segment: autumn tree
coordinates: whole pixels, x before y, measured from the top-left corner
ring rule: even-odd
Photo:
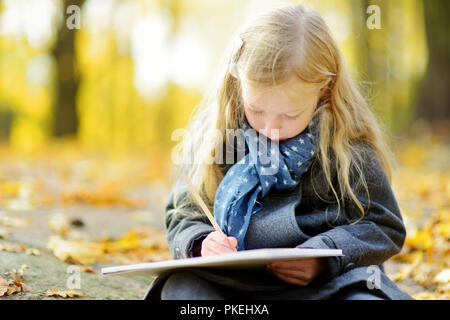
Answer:
[[[76,29],[70,29],[66,26],[65,19],[59,28],[55,46],[53,52],[57,65],[57,88],[54,101],[54,129],[53,134],[56,136],[62,136],[70,134],[76,134],[78,127],[78,120],[76,108],[76,97],[79,81],[76,70],[77,62],[74,48],[75,32]],[[66,17],[66,9],[73,4],[81,8],[85,0],[64,0],[62,8],[64,11],[64,17]]]
[[[449,10],[450,4],[447,0],[436,0],[434,1],[423,1],[425,18],[427,41],[429,52],[429,62],[420,100],[417,111],[417,116],[431,120],[446,119],[450,119],[449,96],[449,73],[450,63],[449,58],[450,54],[449,37],[449,30],[450,24],[448,18],[450,14]]]

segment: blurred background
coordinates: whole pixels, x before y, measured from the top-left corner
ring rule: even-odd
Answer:
[[[254,15],[279,5],[301,3],[320,12],[343,51],[351,74],[361,86],[372,107],[382,122],[399,161],[392,184],[408,228],[408,238],[403,251],[390,262],[390,275],[411,294],[420,299],[449,299],[450,259],[450,164],[449,51],[449,2],[445,0],[317,0],[311,1],[227,0],[0,0],[0,238],[2,238],[0,268],[11,269],[22,261],[32,265],[42,263],[14,245],[33,248],[67,263],[92,266],[104,260],[111,264],[146,261],[167,257],[167,249],[164,243],[164,208],[176,170],[170,159],[172,149],[179,141],[171,141],[172,131],[185,126],[193,109],[197,105],[218,71],[230,40],[242,24]],[[8,294],[9,298],[40,298],[49,282],[42,283],[31,267],[30,282],[40,290]],[[365,23],[371,14],[365,11],[371,4],[380,7],[381,29],[369,29]],[[111,288],[112,297],[124,297],[125,292]],[[88,297],[98,298],[101,293],[86,289]],[[139,280],[134,285],[138,293],[145,288]],[[67,22],[79,23],[79,28],[68,29]],[[64,269],[55,261],[56,274]],[[79,17],[76,8],[68,11],[71,4],[80,8]]]

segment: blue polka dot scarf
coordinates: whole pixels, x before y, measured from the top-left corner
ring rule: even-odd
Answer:
[[[262,207],[260,201],[272,188],[279,190],[290,189],[298,185],[301,180],[302,174],[307,171],[312,158],[316,151],[316,146],[318,138],[317,128],[319,112],[312,120],[305,130],[297,136],[280,142],[272,141],[251,128],[245,119],[242,127],[248,152],[245,156],[236,163],[232,165],[219,185],[216,193],[214,205],[214,217],[224,233],[237,238],[238,242],[237,250],[245,250],[244,239],[247,231],[251,216],[259,211]]]

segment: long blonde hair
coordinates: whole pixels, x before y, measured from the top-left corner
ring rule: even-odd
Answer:
[[[380,126],[371,110],[346,70],[343,57],[326,24],[315,10],[307,10],[301,5],[289,5],[272,10],[257,17],[244,27],[236,41],[230,45],[219,81],[205,96],[195,111],[188,127],[190,137],[184,141],[185,158],[191,160],[181,168],[200,192],[207,205],[212,208],[216,191],[224,175],[222,166],[211,160],[224,144],[227,129],[238,129],[243,117],[243,104],[241,92],[241,79],[266,87],[281,83],[293,75],[305,82],[322,86],[331,78],[328,89],[321,98],[320,137],[317,156],[327,182],[339,205],[347,198],[352,199],[359,209],[362,218],[366,212],[352,189],[350,175],[353,167],[359,178],[358,184],[364,186],[368,195],[367,184],[363,175],[365,162],[361,155],[361,142],[366,142],[375,152],[390,181],[392,157],[382,135]],[[174,190],[174,211],[187,214],[200,212],[192,209],[193,199],[185,194],[186,190],[180,183]],[[332,183],[334,172],[336,176],[337,186]],[[341,191],[340,197],[335,188]]]

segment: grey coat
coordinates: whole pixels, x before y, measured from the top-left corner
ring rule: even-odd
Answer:
[[[251,296],[263,299],[327,299],[341,289],[353,286],[366,288],[372,284],[371,288],[389,299],[412,299],[409,295],[401,291],[384,273],[383,263],[401,250],[406,236],[406,232],[398,205],[388,180],[375,154],[369,147],[362,155],[368,165],[364,174],[369,190],[369,195],[352,179],[352,186],[359,200],[367,210],[363,220],[352,224],[360,216],[360,212],[352,201],[348,200],[339,208],[321,170],[317,159],[314,159],[309,169],[302,177],[302,181],[294,190],[280,192],[272,189],[262,200],[263,209],[252,216],[245,240],[246,249],[277,247],[304,247],[342,249],[344,256],[328,258],[328,270],[305,287],[295,286],[282,281],[266,268],[245,271],[201,270],[191,270],[195,273],[210,281],[236,289],[251,292]],[[175,213],[166,217],[167,237],[170,251],[175,259],[192,257],[194,247],[199,245],[206,235],[215,230],[204,215],[186,216]],[[157,277],[146,297],[151,298],[153,292],[160,290],[165,280],[170,276],[170,272]],[[172,195],[167,205],[167,210],[174,208]],[[198,208],[192,209],[200,213]]]

